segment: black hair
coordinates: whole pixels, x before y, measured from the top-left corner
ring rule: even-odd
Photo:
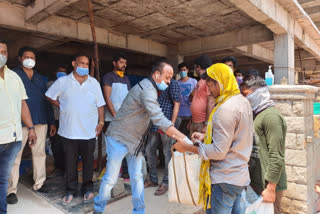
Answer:
[[[240,70],[237,70],[233,73],[235,74],[236,73],[241,73],[244,77],[244,71]]]
[[[6,40],[0,39],[0,43],[3,44],[9,45],[8,44],[8,42]]]
[[[245,87],[249,89],[256,90],[258,88],[265,87],[266,85],[266,83],[264,79],[259,75],[257,76],[248,76],[244,78],[246,79],[244,79],[242,84],[241,82],[240,88]]]
[[[179,64],[178,67],[179,70],[184,67],[188,68],[186,64],[186,63],[183,62]]]
[[[195,65],[199,65],[202,70],[205,70],[213,64],[212,60],[209,56],[205,55],[202,55],[196,59],[194,63]]]
[[[237,58],[236,58],[232,56],[228,56],[228,57],[223,58],[222,63],[225,63],[231,61],[233,63],[233,67],[236,68],[237,66],[238,61]]]
[[[78,59],[76,58],[83,57],[87,57],[89,59],[89,56],[87,54],[83,53],[78,53],[73,57],[73,61],[76,61]],[[89,61],[90,61],[91,60],[89,60]]]
[[[23,46],[25,47],[20,48],[18,54],[19,57],[22,57],[25,52],[30,52],[34,53],[35,56],[36,54],[36,50],[34,48],[27,46]]]
[[[119,54],[114,55],[113,58],[113,62],[117,62],[121,59],[123,59],[127,60],[127,56],[126,56],[123,54],[117,53]]]
[[[247,73],[245,74],[245,78],[254,77],[260,76],[260,72],[258,70],[254,69],[249,69]]]
[[[66,69],[67,71],[67,66],[65,65],[60,65],[56,67],[56,71],[57,70],[60,68]]]

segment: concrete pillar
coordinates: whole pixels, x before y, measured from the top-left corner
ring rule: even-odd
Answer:
[[[184,56],[180,55],[178,51],[178,48],[179,47],[171,45],[173,46],[168,46],[168,48],[167,57],[169,62],[172,66],[176,74],[177,74],[178,70],[178,65],[184,61]]]
[[[280,84],[280,82],[282,78],[286,78],[288,82],[289,85],[294,85],[295,83],[294,65],[295,61],[294,54],[294,39],[292,35],[288,34],[282,34],[280,35],[275,35],[274,38],[274,66],[275,84]]]

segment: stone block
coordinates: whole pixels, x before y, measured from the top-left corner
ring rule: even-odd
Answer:
[[[292,199],[287,197],[282,197],[281,202],[281,211],[284,213],[288,213],[292,214],[294,212],[293,209],[292,203]]]
[[[300,214],[304,214],[308,213],[308,203],[304,201],[294,200],[291,201],[291,206],[293,206],[293,210],[295,210],[295,212],[293,213]]]
[[[127,40],[125,35],[112,32],[109,32],[109,45],[115,47],[123,48],[127,48]]]
[[[312,132],[313,130],[313,124],[314,126],[313,122],[314,123],[313,119],[313,115],[309,115],[311,116],[306,116],[305,119],[305,126],[306,134],[309,134],[311,130]]]
[[[286,158],[285,160],[287,165],[295,166],[299,166],[303,167],[307,166],[307,158],[306,151],[293,150],[287,149],[286,152]]]
[[[291,183],[293,182],[289,182],[287,183],[288,189],[284,192],[283,196],[291,199],[298,200],[305,202],[307,201],[307,187],[306,185]]]
[[[286,134],[285,147],[287,149],[292,149],[296,150],[297,148],[297,134],[293,133],[288,133]]]
[[[291,173],[292,173],[291,175],[293,179],[292,179],[295,183],[300,184],[307,184],[307,168],[303,167],[299,167],[293,166],[292,169]]]
[[[291,100],[288,100],[284,101],[279,101],[275,103],[275,107],[283,114],[283,116],[289,117],[287,116],[295,116],[292,113],[292,102]]]
[[[292,108],[292,112],[294,116],[305,116],[305,112],[304,107],[305,109],[304,102],[294,101],[296,102],[293,102]]]
[[[306,142],[306,135],[304,134],[297,134],[297,139],[296,141],[297,149],[301,149],[300,150],[304,149]]]
[[[304,121],[305,123],[305,118],[303,117],[285,117],[285,118],[287,125],[287,132],[291,133],[304,134],[305,132],[305,126]]]
[[[287,179],[288,182],[294,182],[295,180],[295,179],[292,173],[292,166],[288,165],[286,165],[286,169]]]

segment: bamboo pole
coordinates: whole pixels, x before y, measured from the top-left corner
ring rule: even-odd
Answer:
[[[95,77],[100,84],[100,76],[99,63],[98,48],[98,44],[97,44],[95,28],[93,14],[92,4],[92,0],[88,0],[88,7],[90,23],[94,45],[94,69],[91,70],[90,75]],[[98,137],[98,171],[101,172],[102,168],[102,135],[101,133]],[[95,70],[95,74],[94,76],[94,72]]]

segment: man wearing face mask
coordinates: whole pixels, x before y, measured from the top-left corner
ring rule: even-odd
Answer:
[[[58,134],[54,135],[55,136],[50,137],[52,153],[53,153],[55,169],[54,173],[50,176],[63,175],[64,173],[64,163],[65,165],[64,158],[64,153],[62,140]],[[49,81],[48,84],[48,88],[58,79],[67,75],[67,68],[64,66],[60,66],[55,70],[54,75],[54,81]],[[53,111],[54,112],[55,124],[58,130],[59,124],[59,119],[60,111],[58,107],[54,105],[52,105]]]
[[[46,193],[50,190],[45,184],[46,176],[46,169],[45,160],[46,162],[45,143],[49,124],[50,128],[50,136],[54,136],[56,134],[56,130],[52,107],[46,99],[44,95],[47,89],[47,85],[43,77],[34,68],[36,61],[35,49],[28,47],[24,47],[19,50],[19,60],[22,65],[14,69],[13,69],[19,76],[23,82],[29,99],[26,101],[30,110],[34,126],[34,128],[38,138],[37,144],[31,149],[32,153],[33,167],[33,177],[34,181],[33,190]],[[17,199],[16,195],[19,176],[19,169],[22,153],[28,138],[27,136],[28,128],[24,123],[23,126],[23,134],[22,147],[17,157],[9,180],[8,195],[7,201],[9,204],[13,204],[17,203]]]
[[[214,98],[211,96],[205,81],[204,79],[200,79],[191,95],[193,96],[192,102],[190,107],[192,115],[192,122],[190,128],[190,136],[195,132],[205,132],[210,113],[214,107]],[[212,65],[212,61],[210,57],[206,55],[202,55],[195,60],[194,68],[197,74],[200,78],[206,71],[206,69]]]
[[[168,189],[168,165],[171,158],[171,148],[174,142],[174,140],[160,130],[157,126],[153,125],[147,139],[149,140],[146,145],[145,154],[147,158],[147,162],[149,171],[149,179],[145,182],[144,187],[146,188],[150,187],[159,186],[153,195],[160,196],[166,193]],[[162,91],[161,90],[157,93],[159,94],[158,101],[163,112],[167,119],[171,120],[172,124],[176,124],[178,114],[180,105],[180,88],[178,83],[173,79],[171,79],[170,83],[166,89]],[[156,154],[157,149],[161,144],[165,162],[164,165],[165,165],[164,174],[161,184],[158,186],[158,181]]]
[[[194,89],[197,84],[197,80],[193,78],[188,77],[189,68],[188,70],[186,63],[182,63],[178,65],[179,73],[181,78],[178,82],[178,83],[180,87],[180,107],[178,115],[181,121],[181,123],[179,129],[181,132],[188,136],[189,134],[188,125],[191,119],[192,114],[190,109],[191,105],[191,96],[190,98],[191,93]]]
[[[96,138],[102,131],[104,123],[104,109],[105,103],[100,85],[97,80],[89,76],[89,58],[84,54],[79,54],[74,57],[72,65],[74,69],[72,73],[64,77],[59,78],[48,90],[46,94],[50,102],[60,108],[59,128],[58,133],[60,135],[64,145],[64,151],[66,182],[66,194],[63,200],[63,205],[69,205],[73,199],[77,190],[78,182],[78,176],[77,165],[79,155],[81,156],[83,164],[83,176],[82,191],[84,194],[83,199],[85,204],[92,201],[94,196],[93,191],[93,184],[92,180],[93,174],[93,166]]]
[[[6,105],[2,105],[0,113],[0,121],[1,125],[0,132],[0,214],[7,214],[7,196],[8,180],[16,157],[21,148],[22,132],[21,120],[25,123],[29,130],[27,133],[29,141],[29,146],[32,147],[36,142],[36,135],[28,106],[26,102],[27,96],[23,83],[18,75],[6,66],[8,55],[7,43],[4,41],[0,41],[0,101]]]
[[[240,88],[240,86],[243,81],[244,76],[244,72],[241,70],[237,70],[234,72],[234,76],[236,77],[237,82],[239,86]]]
[[[142,169],[143,156],[141,152],[144,142],[142,137],[146,135],[150,125],[150,121],[161,130],[169,136],[180,136],[183,140],[186,136],[180,132],[174,127],[172,122],[165,117],[157,100],[157,90],[164,91],[168,86],[173,75],[173,68],[167,63],[161,61],[154,65],[150,76],[140,82],[132,88],[129,92],[116,116],[111,122],[108,128],[106,144],[107,160],[106,172],[103,177],[99,191],[99,195],[95,197],[94,214],[102,214],[108,201],[111,197],[111,190],[117,182],[119,172],[122,160],[126,157],[128,164],[132,192],[133,214],[145,214],[144,193],[144,187]]]
[[[125,72],[127,65],[127,57],[121,54],[116,54],[113,58],[113,71],[105,74],[102,81],[103,85],[103,89],[105,101],[106,102],[105,125],[106,129],[109,125],[111,120],[115,117],[130,89],[131,89],[131,85],[129,79],[125,74]],[[122,178],[129,179],[126,160],[124,160],[122,166]]]
[[[274,107],[274,103],[270,98],[270,94],[265,81],[261,76],[253,76],[253,75],[244,79],[244,81],[241,86],[242,93],[249,101],[252,107],[254,118],[254,123],[255,139],[249,165],[250,174],[252,187],[258,195],[262,195],[263,199],[266,203],[274,203],[274,214],[280,214],[280,207],[282,192],[287,189],[287,182],[285,164],[285,146],[286,130],[287,128],[285,120],[279,111]]]

